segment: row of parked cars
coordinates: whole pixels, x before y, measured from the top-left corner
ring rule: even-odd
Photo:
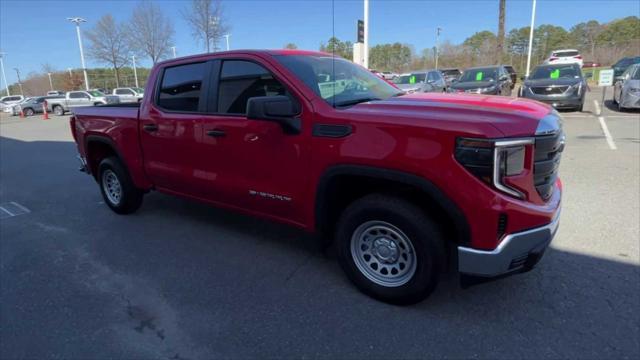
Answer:
[[[472,93],[477,94],[511,96],[518,79],[515,69],[509,65],[495,65],[469,68],[462,71],[456,68],[430,69],[401,74],[373,71],[385,79],[392,82],[399,88],[407,93],[426,92]],[[554,50],[543,63],[532,70],[528,77],[521,77],[522,83],[517,93],[518,97],[528,98],[549,104],[558,109],[568,109],[582,111],[588,87],[587,80],[593,73],[583,74],[582,69],[585,63],[577,49]],[[640,108],[640,87],[637,81],[640,74],[640,70],[636,70],[640,63],[640,57],[630,57],[619,60],[613,67],[616,78],[613,102],[622,110],[626,108]]]
[[[39,113],[43,113],[44,109],[57,115],[63,115],[70,110],[71,107],[86,106],[96,106],[119,103],[133,103],[140,102],[144,95],[144,89],[135,87],[125,87],[113,89],[111,95],[107,95],[105,89],[99,89],[63,92],[59,91],[48,91],[46,96],[25,97],[21,95],[6,96],[0,99],[0,110],[15,116],[21,113],[25,116],[31,116]]]

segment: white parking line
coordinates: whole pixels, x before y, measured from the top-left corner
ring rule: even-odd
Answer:
[[[22,205],[18,203],[14,202],[9,202],[0,204],[0,219],[5,219],[16,216],[24,214],[30,213],[31,211]]]
[[[598,118],[601,127],[605,136],[607,143],[611,150],[616,150],[617,148],[613,139],[611,135],[604,119],[604,117],[600,116]]]
[[[600,106],[597,100],[593,100],[596,111],[596,114],[600,115],[602,114]]]

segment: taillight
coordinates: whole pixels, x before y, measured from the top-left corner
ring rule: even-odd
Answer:
[[[581,55],[577,55],[573,57],[577,59],[582,59],[582,56]]]
[[[522,174],[525,169],[525,160],[526,146],[533,144],[534,140],[530,138],[520,139],[502,140],[459,138],[456,143],[455,158],[462,165],[472,174],[488,184],[505,193],[520,199],[525,197],[523,193],[517,189],[507,184],[505,180],[510,177]]]
[[[557,57],[550,57],[549,61],[554,61],[560,59]]]

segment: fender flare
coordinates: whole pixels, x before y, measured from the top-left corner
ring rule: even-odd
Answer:
[[[345,164],[331,166],[323,172],[318,183],[316,192],[315,213],[315,223],[317,229],[321,229],[328,225],[328,200],[327,192],[332,179],[338,176],[351,175],[391,181],[411,186],[423,192],[434,201],[437,206],[441,208],[452,222],[455,227],[456,241],[459,244],[467,244],[470,240],[470,227],[464,214],[457,205],[436,186],[431,182],[423,177],[410,173],[402,171],[377,167],[358,165],[349,165]]]
[[[122,162],[126,166],[127,166],[122,155],[120,151],[113,140],[105,136],[97,135],[86,135],[84,145],[85,153],[88,162],[90,158],[89,149],[89,144],[91,143],[98,142],[107,145],[114,151],[116,155]],[[98,174],[91,174],[95,177]],[[90,171],[92,166],[89,166]],[[94,164],[97,166],[98,164]]]

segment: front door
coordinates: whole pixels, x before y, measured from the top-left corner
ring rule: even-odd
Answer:
[[[311,109],[300,103],[299,98],[290,92],[288,86],[274,75],[273,69],[268,69],[250,57],[218,60],[212,68],[213,81],[210,93],[209,107],[211,114],[202,117],[202,144],[198,167],[202,179],[206,179],[208,196],[211,200],[254,212],[302,223],[301,200],[308,181],[309,147],[310,141],[302,134],[285,134],[280,125],[273,122],[246,119],[247,100],[252,97],[282,95],[290,96],[302,106],[301,115],[304,134],[304,126],[310,124]]]
[[[151,100],[151,105],[144,105],[140,111],[140,136],[144,160],[145,171],[156,187],[168,191],[194,196],[204,196],[204,191],[197,182],[198,164],[201,160],[198,145],[202,139],[202,132],[199,126],[201,118],[206,111],[206,92],[211,62],[198,62],[196,63],[187,63],[165,68],[159,76],[160,85],[157,90],[158,94]]]

